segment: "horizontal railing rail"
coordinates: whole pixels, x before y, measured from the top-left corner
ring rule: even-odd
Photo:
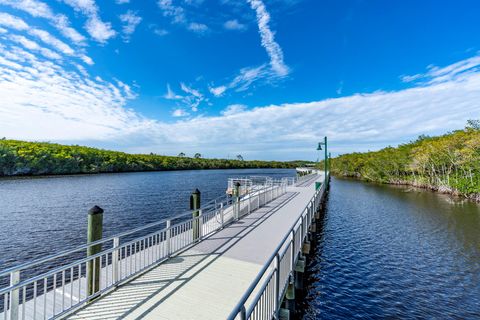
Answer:
[[[101,240],[89,243],[1,271],[0,276],[10,276],[10,285],[0,289],[0,319],[8,320],[27,319],[48,319],[61,317],[78,309],[90,301],[164,261],[243,216],[248,214],[284,194],[289,180],[274,180],[266,186],[259,186],[240,198],[233,198],[226,195],[208,202],[200,208],[198,216],[193,216],[193,211],[184,212],[176,216],[123,232]],[[48,262],[55,262],[62,258],[66,260],[37,275],[22,280],[21,272]],[[86,250],[93,245],[103,245],[102,251],[94,255],[86,256]],[[142,230],[150,232],[132,239],[127,238]],[[101,269],[98,275],[87,270]],[[72,254],[83,255],[72,258]],[[121,238],[126,240],[123,244]]]
[[[284,236],[242,297],[230,314],[227,319],[231,320],[239,318],[242,320],[247,319],[278,319],[278,314],[282,300],[287,288],[288,284],[293,281],[293,274],[297,260],[302,249],[303,242],[306,237],[311,224],[315,216],[315,212],[318,208],[325,193],[325,183],[322,183],[321,187],[316,191],[311,199],[302,211],[301,215],[292,225],[288,232]],[[328,172],[324,178],[328,179]]]

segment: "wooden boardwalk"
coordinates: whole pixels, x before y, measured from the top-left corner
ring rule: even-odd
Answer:
[[[121,286],[72,314],[68,319],[223,319],[227,318],[291,228],[315,193],[315,181],[323,182],[323,175],[316,175],[296,186],[287,187],[287,193],[248,215],[206,238],[200,242]]]

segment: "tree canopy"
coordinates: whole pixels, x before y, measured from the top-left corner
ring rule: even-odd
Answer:
[[[0,139],[0,176],[36,175],[116,172],[174,170],[199,169],[260,168],[294,168],[302,165],[305,161],[280,162],[276,161],[249,161],[218,159],[205,159],[198,153],[193,158],[185,156],[183,152],[177,157],[152,154],[133,154],[99,149],[75,145],[70,146],[61,144]]]
[[[333,174],[343,176],[354,177],[370,181],[385,183],[407,184],[470,197],[480,201],[480,130],[479,121],[468,121],[466,129],[456,131],[437,137],[421,136],[416,140],[409,143],[400,145],[395,148],[389,147],[373,152],[345,154],[331,159],[331,170]]]

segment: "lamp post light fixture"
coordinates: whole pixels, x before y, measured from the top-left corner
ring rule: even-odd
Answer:
[[[326,184],[328,181],[327,177],[328,163],[327,142],[327,136],[324,137],[324,142],[319,142],[318,145],[317,150],[324,150],[324,167],[325,180]],[[324,149],[322,149],[322,146],[324,146]]]

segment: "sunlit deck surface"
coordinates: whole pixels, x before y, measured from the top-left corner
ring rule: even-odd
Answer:
[[[114,291],[94,301],[70,316],[70,319],[226,319],[275,250],[284,236],[288,233],[293,223],[298,219],[306,205],[315,193],[315,181],[323,181],[323,175],[317,175],[297,186],[287,187],[287,193],[283,195],[238,221],[231,224],[195,245],[128,282],[120,286]]]

